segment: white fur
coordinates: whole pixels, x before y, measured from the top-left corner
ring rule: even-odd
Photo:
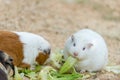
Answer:
[[[108,59],[108,50],[105,42],[103,38],[97,33],[89,29],[85,29],[81,30],[77,32],[74,35],[73,33],[74,38],[74,42],[72,42],[71,37],[69,37],[65,44],[64,53],[65,58],[66,58],[71,55],[72,56],[78,59],[79,60],[77,64],[76,63],[75,67],[77,70],[78,71],[86,71],[86,70],[91,72],[92,71],[98,71],[102,69],[107,63]],[[82,50],[88,43],[92,43],[94,45],[89,49],[85,49],[84,51]],[[74,56],[73,53],[78,53],[78,56]],[[75,45],[77,46],[73,46],[73,43],[77,44]]]
[[[44,50],[50,49],[50,45],[47,40],[46,40],[42,37],[32,33],[24,32],[14,32],[19,35],[20,39],[20,41],[23,43],[24,47],[23,45],[24,51],[23,49],[24,53],[24,57],[23,62],[25,63],[29,63],[27,64],[33,65],[35,62],[36,57],[38,56],[39,52],[42,52]]]

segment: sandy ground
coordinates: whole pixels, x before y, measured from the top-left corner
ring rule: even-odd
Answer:
[[[31,32],[44,36],[50,42],[52,46],[52,51],[53,51],[59,48],[59,49],[63,49],[65,41],[70,35],[79,30],[85,28],[89,28],[101,34],[104,38],[107,44],[109,51],[109,62],[115,65],[119,65],[120,63],[120,7],[120,0],[0,0],[0,30],[28,31]],[[106,73],[97,73],[99,74],[89,79],[90,80],[120,80],[120,74]]]

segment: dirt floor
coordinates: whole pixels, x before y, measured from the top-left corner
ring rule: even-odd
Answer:
[[[72,34],[77,31],[84,28],[89,28],[101,34],[104,38],[107,44],[109,51],[109,61],[111,64],[118,65],[120,64],[120,7],[120,0],[0,0],[0,30],[19,31],[26,31],[35,33],[43,36],[50,41],[50,42],[52,46],[52,50],[54,53],[54,50],[59,49],[63,49],[64,47],[65,40]],[[120,80],[120,74],[116,74],[110,73],[106,72],[108,73],[99,73],[95,76],[89,79],[90,80]]]

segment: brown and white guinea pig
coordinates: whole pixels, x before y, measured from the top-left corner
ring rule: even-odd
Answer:
[[[79,71],[83,72],[87,71],[91,72],[96,71],[98,71],[104,68],[104,67],[107,63],[108,59],[108,50],[105,42],[101,35],[97,33],[96,32],[89,29],[84,29],[82,30],[81,30],[75,33],[67,39],[67,40],[65,44],[64,53],[64,57],[67,58],[68,56],[72,56],[76,58],[78,61],[75,66],[76,70]]]
[[[31,33],[27,32],[23,32],[7,31],[0,31],[0,49],[4,51],[12,57],[14,61],[13,60],[14,65],[19,67],[26,68],[30,68],[34,67],[34,63],[37,62],[39,64],[44,64],[44,63],[49,56],[50,55],[51,47],[48,41],[46,40],[42,37],[38,35]]]
[[[0,50],[0,80],[8,80],[8,76],[9,76],[13,75],[14,77],[15,72],[13,63],[13,59],[7,54],[4,52]],[[11,73],[12,70],[12,75]]]

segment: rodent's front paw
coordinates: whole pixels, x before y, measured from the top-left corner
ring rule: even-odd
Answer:
[[[80,73],[84,73],[88,71],[86,70],[80,70]]]
[[[34,70],[35,69],[35,65],[31,65],[30,68],[30,70]]]

